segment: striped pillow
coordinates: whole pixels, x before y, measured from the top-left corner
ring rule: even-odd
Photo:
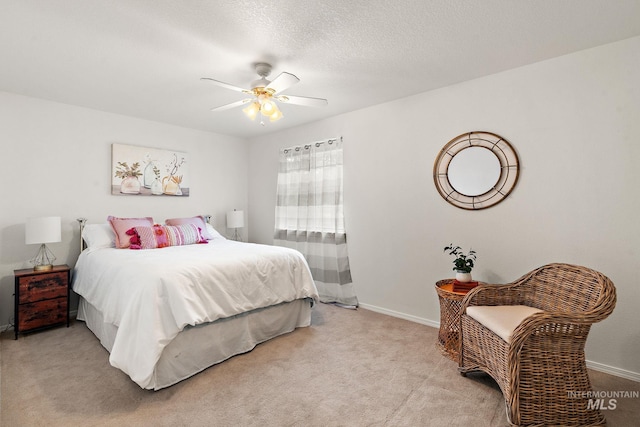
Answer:
[[[152,249],[173,246],[187,245],[201,243],[209,243],[202,235],[201,229],[193,224],[185,224],[174,226],[167,226],[156,224],[152,226],[141,226],[130,228],[126,233],[130,236],[130,249]]]

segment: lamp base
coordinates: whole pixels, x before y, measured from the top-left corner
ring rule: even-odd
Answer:
[[[29,261],[34,265],[34,271],[47,271],[53,269],[53,263],[56,258],[46,246],[45,244],[41,244],[40,248],[38,252],[34,258]]]

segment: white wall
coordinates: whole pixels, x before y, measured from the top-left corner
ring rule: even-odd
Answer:
[[[85,217],[91,222],[105,222],[107,215],[126,216],[153,216],[158,223],[172,217],[213,214],[215,227],[225,234],[225,212],[234,208],[247,209],[247,166],[248,144],[245,140],[142,120],[0,92],[0,268],[0,325],[8,325],[13,317],[13,269],[30,268],[28,261],[37,251],[37,245],[25,245],[24,224],[27,216],[62,216],[62,242],[48,245],[57,257],[56,263],[66,263],[73,266],[79,252],[79,233],[76,218]],[[151,197],[111,195],[111,143],[117,143],[181,151],[188,153],[190,197]],[[75,297],[72,301],[72,310],[76,305]]]
[[[640,228],[637,218],[640,211],[640,78],[640,37],[627,40],[342,115],[334,118],[252,140],[250,148],[249,209],[250,240],[263,243],[272,243],[278,149],[334,136],[343,136],[345,151],[345,207],[352,276],[362,305],[428,323],[439,321],[439,306],[433,283],[452,274],[452,259],[442,252],[449,242],[477,250],[479,256],[474,279],[497,283],[508,282],[537,267],[550,262],[567,262],[588,266],[607,274],[617,286],[618,305],[611,317],[593,327],[587,345],[587,358],[593,366],[640,380],[640,325],[637,308],[640,298],[638,273]],[[503,203],[482,211],[465,211],[449,205],[437,194],[432,177],[433,163],[439,151],[452,137],[472,130],[492,131],[510,140],[521,159],[520,181],[513,192]]]

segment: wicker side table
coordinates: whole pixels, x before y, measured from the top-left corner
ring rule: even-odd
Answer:
[[[452,360],[458,362],[459,346],[459,342],[460,314],[461,304],[467,292],[453,292],[453,286],[454,278],[437,281],[435,288],[439,297],[440,307],[440,325],[437,345],[443,354]]]

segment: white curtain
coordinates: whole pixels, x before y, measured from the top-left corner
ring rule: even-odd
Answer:
[[[321,302],[336,303],[354,306],[358,304],[351,278],[348,256],[343,204],[343,151],[341,138],[283,150],[280,153],[275,220],[274,244],[296,249],[302,253],[307,260],[320,295]]]

